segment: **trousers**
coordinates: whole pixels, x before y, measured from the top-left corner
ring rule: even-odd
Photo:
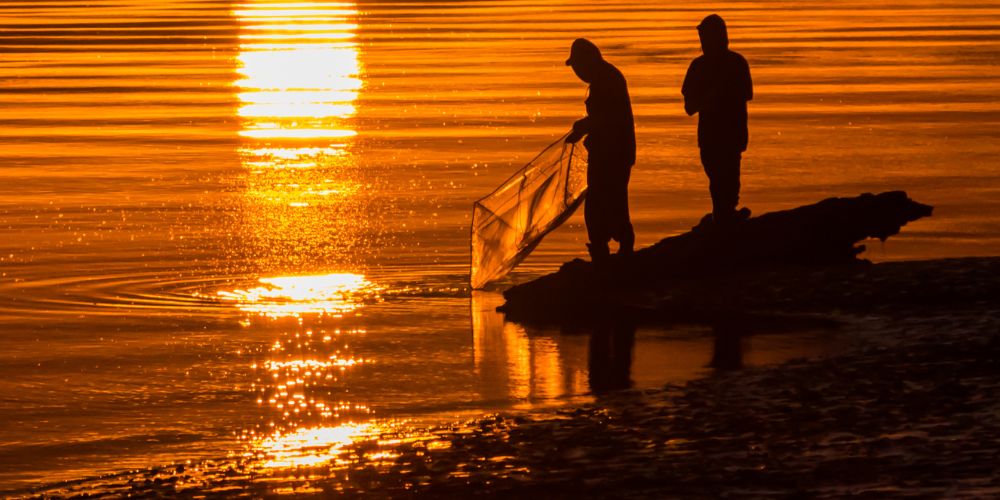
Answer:
[[[739,202],[740,180],[740,167],[742,152],[738,149],[701,148],[701,160],[705,171],[709,179],[709,188],[713,205],[713,218],[717,221],[732,217]]]
[[[628,186],[631,167],[610,168],[606,165],[591,162],[588,166],[588,192],[584,208],[584,218],[592,251],[596,251],[606,253],[611,239],[619,241],[620,251],[631,252],[634,245],[634,232],[630,219],[628,200]]]

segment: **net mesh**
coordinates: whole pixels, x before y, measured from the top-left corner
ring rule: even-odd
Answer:
[[[566,143],[562,138],[549,146],[531,161],[509,178],[491,194],[474,203],[472,225],[472,242],[471,284],[474,289],[481,288],[490,282],[503,277],[527,257],[546,235],[567,220],[584,200],[587,188],[585,156],[581,149]]]

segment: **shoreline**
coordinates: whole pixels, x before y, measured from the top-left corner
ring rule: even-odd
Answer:
[[[500,307],[510,321],[531,324],[572,324],[576,321],[613,316],[625,316],[643,323],[711,323],[718,319],[748,319],[829,323],[833,314],[904,314],[909,311],[986,306],[1000,294],[1000,257],[967,257],[958,258],[872,263],[866,260],[831,266],[778,266],[657,281],[646,286],[570,297],[551,309],[540,308],[521,297]],[[568,268],[590,265],[578,259],[562,266]],[[579,310],[589,311],[587,316],[580,316]]]
[[[18,492],[23,496],[142,495],[255,496],[280,493],[385,497],[414,496],[447,497],[477,495],[512,497],[518,495],[672,497],[764,496],[768,497],[915,496],[981,497],[1000,494],[1000,365],[1000,306],[988,300],[997,287],[998,257],[879,264],[886,279],[907,277],[908,286],[924,285],[912,293],[873,304],[871,294],[885,292],[886,280],[868,280],[869,292],[845,298],[838,307],[845,333],[858,340],[847,350],[830,356],[736,371],[718,371],[703,379],[653,390],[627,390],[598,395],[593,403],[562,409],[492,415],[456,425],[428,429],[421,437],[395,441],[391,434],[350,444],[341,453],[342,463],[270,472],[247,460],[210,461],[195,466],[166,467],[83,480]],[[926,300],[944,295],[952,297],[932,308]],[[865,282],[863,273],[844,283]],[[834,286],[815,298],[837,292]]]

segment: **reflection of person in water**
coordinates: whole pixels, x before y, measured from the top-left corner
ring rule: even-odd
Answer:
[[[588,191],[584,212],[589,241],[588,248],[593,262],[603,262],[609,257],[609,243],[612,238],[619,242],[618,254],[631,255],[634,245],[634,233],[630,220],[628,202],[628,185],[631,168],[635,162],[636,150],[633,116],[626,81],[621,72],[603,58],[597,46],[585,39],[577,39],[572,44],[570,57],[566,62],[580,79],[590,85],[586,103],[587,116],[576,122],[566,142],[575,143],[586,134],[584,144],[588,152]]]
[[[736,210],[739,201],[741,157],[748,145],[748,125],[747,102],[753,98],[752,83],[748,63],[742,55],[728,49],[728,37],[726,25],[720,16],[713,14],[706,17],[698,27],[703,54],[692,61],[687,72],[682,88],[687,115],[699,114],[698,131],[698,142],[701,152],[701,160],[710,183],[710,191],[713,204],[713,222],[722,223],[749,216],[749,209]]]
[[[590,336],[588,355],[588,380],[592,392],[597,393],[630,388],[632,384],[631,373],[632,357],[636,330],[635,326],[625,323],[603,324],[597,326]]]
[[[618,319],[612,320],[597,320],[589,338],[588,355],[588,380],[591,391],[596,394],[631,388],[633,383],[631,376],[637,327],[634,323]],[[719,371],[738,370],[743,368],[746,345],[745,327],[738,321],[732,318],[722,318],[712,323],[713,341],[712,355],[708,366]]]
[[[718,370],[737,370],[743,368],[744,342],[743,329],[733,320],[721,319],[712,326],[714,341],[712,357],[709,366]]]

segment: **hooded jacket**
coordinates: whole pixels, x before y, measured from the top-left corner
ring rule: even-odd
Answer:
[[[692,61],[685,77],[681,91],[685,99],[685,108],[689,114],[699,113],[698,134],[699,148],[746,150],[748,142],[748,127],[747,102],[753,98],[752,82],[748,64],[744,57],[728,48],[728,34],[723,20],[715,14],[706,18],[698,28],[702,41],[703,54]]]

